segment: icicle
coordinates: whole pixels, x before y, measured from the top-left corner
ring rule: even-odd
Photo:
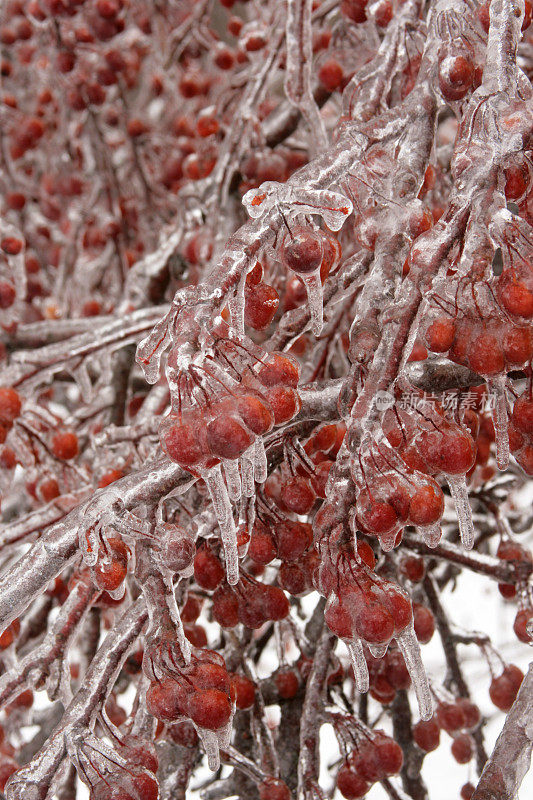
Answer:
[[[495,431],[496,453],[497,465],[499,469],[503,471],[508,468],[510,459],[507,404],[506,391],[506,376],[501,376],[492,381],[488,382],[489,391],[493,392],[494,400],[494,404],[492,408],[492,417]]]
[[[319,272],[304,276],[300,276],[306,288],[310,313],[311,329],[314,335],[317,336],[321,333],[323,325],[323,290]]]
[[[240,499],[242,493],[241,488],[241,479],[240,477],[238,461],[232,460],[226,460],[224,463],[224,473],[230,500],[237,501]]]
[[[216,732],[201,728],[196,729],[201,740],[207,757],[209,769],[213,772],[216,772],[220,766],[220,755],[218,739]]]
[[[226,725],[216,731],[219,748],[223,750],[227,750],[231,743],[231,739],[233,731],[233,712],[231,718]]]
[[[254,444],[254,475],[256,483],[263,483],[266,481],[268,473],[267,456],[262,438],[257,437]]]
[[[210,470],[202,472],[202,476],[208,488],[212,500],[220,530],[225,555],[227,580],[230,585],[237,584],[239,577],[238,557],[236,531],[228,492],[222,474],[221,467],[218,465]]]
[[[442,530],[439,523],[435,523],[427,526],[418,526],[417,529],[422,535],[425,544],[429,547],[433,548],[438,545],[442,536]]]
[[[242,493],[245,497],[250,498],[255,496],[254,465],[251,454],[251,448],[245,452],[241,458],[242,491]]]
[[[356,687],[360,693],[366,693],[369,689],[369,676],[367,663],[365,658],[361,641],[359,639],[355,639],[347,643],[347,645],[353,669]]]
[[[381,644],[367,644],[370,652],[374,658],[379,659],[383,657],[386,653],[388,648],[388,643]]]
[[[458,520],[461,539],[464,548],[468,550],[472,549],[474,542],[474,531],[471,510],[469,503],[465,476],[447,476],[447,480],[455,505]]]
[[[413,623],[411,621],[411,625],[399,634],[396,639],[399,648],[402,653],[407,668],[410,675],[417,699],[421,719],[428,720],[433,716],[433,707],[428,679],[425,670],[421,657],[420,647],[414,631]]]

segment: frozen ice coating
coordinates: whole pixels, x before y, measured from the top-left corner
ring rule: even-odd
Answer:
[[[372,796],[377,785],[393,798],[439,800],[446,769],[446,791],[465,800],[530,793],[532,675],[524,675],[533,635],[532,479],[533,475],[533,26],[530,0],[192,0],[188,3],[111,0],[5,0],[0,21],[2,104],[0,243],[0,797],[15,800],[318,800]]]
[[[447,481],[454,501],[462,544],[466,550],[471,550],[474,545],[474,538],[475,534],[473,525],[471,508],[468,499],[468,492],[464,478],[458,478],[448,476]]]

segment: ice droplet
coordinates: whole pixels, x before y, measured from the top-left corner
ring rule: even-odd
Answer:
[[[207,758],[209,770],[215,772],[220,768],[220,756],[218,738],[216,732],[197,727],[197,731],[202,742]]]
[[[434,523],[430,525],[417,527],[417,529],[422,535],[425,544],[429,547],[433,548],[438,545],[442,536],[442,530],[439,523]]]
[[[429,683],[421,657],[420,647],[414,631],[413,622],[412,624],[399,634],[396,639],[399,648],[402,653],[404,660],[412,681],[413,686],[417,699],[421,719],[428,721],[433,716],[433,707]]]
[[[383,657],[386,653],[388,648],[387,642],[382,644],[367,644],[370,652],[374,658],[379,659]]]
[[[225,557],[227,580],[230,585],[238,584],[239,574],[237,540],[236,530],[228,491],[222,475],[221,466],[217,465],[209,470],[203,471],[202,476],[208,488],[212,500],[220,530]]]
[[[315,336],[320,335],[323,325],[323,290],[319,272],[301,277],[306,289],[310,313],[311,329]]]
[[[356,687],[360,693],[366,693],[369,689],[369,676],[367,663],[365,658],[361,641],[358,639],[348,642],[347,645],[353,669]]]
[[[458,521],[461,540],[464,548],[468,550],[472,549],[474,542],[474,531],[471,510],[468,498],[468,493],[465,476],[447,476],[447,480],[455,505]]]

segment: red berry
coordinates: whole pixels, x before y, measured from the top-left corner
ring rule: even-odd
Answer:
[[[427,608],[419,603],[413,602],[413,620],[415,633],[419,642],[426,645],[431,639],[435,630],[435,621],[432,612]]]
[[[275,317],[279,304],[279,296],[277,291],[271,286],[262,282],[256,285],[245,287],[245,299],[244,318],[245,324],[257,330],[263,330],[267,328]]]
[[[426,721],[421,720],[413,726],[413,738],[417,745],[425,752],[432,752],[438,748],[440,741],[440,727],[434,715],[430,720]]]
[[[341,13],[353,22],[356,23],[363,23],[366,19],[366,7],[369,0],[342,0],[341,7]]]
[[[194,560],[194,573],[195,579],[201,588],[209,590],[213,590],[217,588],[225,576],[225,571],[220,561],[212,551],[207,547],[201,547],[196,553]]]
[[[275,424],[279,425],[290,420],[297,415],[301,407],[301,401],[299,396],[295,389],[281,386],[273,386],[266,392],[266,397],[274,415]]]
[[[323,242],[322,237],[319,233],[308,227],[298,226],[291,230],[291,233],[287,235],[282,246],[281,253],[282,259],[286,266],[298,275],[306,275],[317,271],[320,267],[323,256]]]
[[[58,432],[53,436],[51,446],[52,451],[56,457],[62,460],[71,460],[77,456],[79,449],[77,435],[73,432],[66,431],[62,432]]]
[[[465,719],[464,730],[472,730],[477,727],[481,719],[481,714],[478,706],[467,698],[458,698],[455,703],[462,709]]]
[[[241,675],[236,674],[231,677],[231,681],[235,695],[235,701],[238,709],[247,709],[252,707],[255,701],[256,687],[252,680],[246,677]]]
[[[251,394],[247,394],[238,398],[237,407],[239,413],[244,423],[253,433],[259,436],[263,435],[271,429],[274,423],[274,417],[271,410],[263,398],[258,395]]]
[[[449,101],[455,101],[460,100],[465,97],[472,85],[474,74],[474,67],[471,60],[461,55],[451,55],[444,58],[439,65],[439,87],[445,99]]]
[[[264,565],[268,564],[277,557],[277,548],[272,534],[264,525],[255,523],[248,550],[248,556],[258,564]]]
[[[500,340],[494,335],[486,332],[481,334],[470,343],[467,352],[471,369],[481,375],[492,376],[503,372],[505,365],[505,361],[503,352],[500,346]]]
[[[400,572],[407,577],[411,582],[416,583],[420,582],[425,577],[425,567],[424,560],[415,556],[407,556],[402,559],[400,563]]]
[[[464,713],[459,704],[448,702],[441,702],[438,706],[436,712],[436,717],[440,727],[448,733],[453,733],[463,728],[466,722]]]
[[[231,705],[227,695],[223,692],[217,689],[206,689],[195,692],[190,698],[188,704],[188,713],[191,719],[199,726],[211,730],[217,730],[226,725],[231,716]]]
[[[527,633],[527,625],[533,617],[533,608],[525,608],[519,610],[516,615],[513,626],[513,629],[518,639],[524,643],[528,644],[532,641],[532,637]]]
[[[291,699],[295,697],[299,688],[299,681],[295,671],[289,668],[283,668],[278,671],[275,677],[275,683],[280,697],[284,699]]]
[[[344,79],[344,72],[342,67],[335,58],[329,58],[323,62],[318,71],[318,79],[328,92],[332,92],[341,87]]]
[[[502,276],[500,283],[499,299],[504,309],[514,316],[520,316],[529,319],[533,316],[533,294],[523,281]]]
[[[166,678],[161,681],[151,684],[146,693],[146,703],[148,711],[159,719],[172,722],[184,714],[186,710],[187,696],[185,691],[177,681],[171,678]]]
[[[291,796],[290,791],[285,782],[280,779],[274,778],[268,778],[259,785],[259,796],[260,800],[290,800]]]
[[[365,596],[355,616],[355,625],[358,635],[367,642],[371,644],[377,644],[388,643],[394,635],[395,629],[394,620],[392,616],[383,605]]]
[[[451,347],[454,341],[455,335],[455,325],[452,319],[445,317],[441,317],[432,322],[426,331],[425,335],[428,347],[431,351],[439,353],[447,352]]]
[[[240,421],[235,417],[224,414],[219,416],[207,425],[207,443],[210,450],[215,456],[224,459],[235,459],[242,455],[253,443],[253,439],[251,435]]]
[[[356,800],[365,796],[371,787],[366,780],[353,769],[347,761],[341,767],[337,775],[337,787],[342,795],[347,800]]]
[[[286,508],[297,514],[308,514],[311,510],[314,504],[316,497],[315,493],[311,487],[308,480],[302,477],[294,477],[282,486],[280,497]]]
[[[22,241],[14,237],[6,237],[1,240],[0,245],[1,249],[8,255],[17,255],[21,252],[23,245]]]
[[[277,529],[277,547],[278,555],[282,560],[291,562],[299,559],[310,546],[313,540],[313,534],[311,524],[288,521],[284,523],[281,523]]]
[[[475,790],[475,786],[472,783],[468,782],[461,787],[460,794],[461,800],[470,800]]]
[[[0,309],[6,310],[6,309],[11,307],[14,303],[16,298],[16,292],[14,286],[10,282],[6,281],[0,281]]]
[[[289,612],[289,603],[285,594],[279,587],[268,585],[264,586],[264,609],[270,620],[276,621],[285,618]]]
[[[466,764],[471,760],[474,752],[474,741],[469,733],[461,733],[454,737],[451,747],[452,755],[459,764]]]
[[[274,353],[270,353],[266,363],[262,364],[259,370],[258,377],[261,383],[267,387],[272,387],[280,385],[293,388],[297,387],[299,379],[299,368],[296,360],[285,355]]]
[[[15,390],[9,387],[0,387],[0,423],[8,428],[11,427],[15,419],[20,415],[22,404],[20,396]]]
[[[100,589],[108,591],[114,591],[121,585],[126,576],[129,551],[123,541],[117,537],[113,537],[108,540],[103,554],[99,554],[99,559],[92,569],[95,582]]]
[[[220,587],[213,596],[212,611],[213,618],[223,627],[228,628],[235,627],[239,621],[239,605],[236,597],[232,590],[228,587]]]
[[[182,424],[175,422],[166,428],[161,434],[161,445],[168,456],[174,461],[183,466],[193,466],[197,464],[204,458],[205,452],[198,438],[197,432],[192,424]]]
[[[426,485],[417,490],[411,500],[409,507],[409,519],[412,524],[422,526],[429,525],[438,522],[441,518],[444,511],[444,497],[442,492],[438,486]]]
[[[515,427],[529,435],[533,435],[533,400],[525,396],[520,396],[515,402],[512,413],[512,421]]]

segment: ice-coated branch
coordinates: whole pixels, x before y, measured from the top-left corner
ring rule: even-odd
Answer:
[[[328,628],[324,625],[318,642],[313,661],[313,665],[309,677],[301,716],[300,729],[300,752],[298,766],[298,779],[297,796],[298,800],[317,800],[324,797],[318,784],[319,770],[319,756],[318,752],[321,723],[321,718],[323,711],[323,691],[331,655],[335,640]]]
[[[513,705],[507,716],[501,732],[497,740],[493,751],[484,768],[477,786],[471,800],[507,800],[512,797],[516,797],[523,779],[530,766],[533,743],[533,666],[531,663]]]
[[[87,502],[77,507],[61,520],[47,529],[25,554],[0,578],[0,628],[4,629],[28,607],[34,597],[42,592],[50,582],[70,564],[80,552],[78,543],[79,529],[83,522],[88,506]],[[98,501],[100,511],[110,510],[120,497],[119,510],[128,510],[147,502],[154,503],[181,484],[185,486],[191,482],[191,476],[175,464],[164,459],[116,482],[110,487],[97,491],[90,502]]]
[[[430,547],[411,534],[405,533],[404,540],[407,548],[421,555],[466,567],[468,569],[488,576],[501,583],[521,584],[528,581],[533,571],[533,565],[528,562],[521,562],[514,564],[510,562],[506,562],[482,553],[472,552],[467,553],[461,548],[446,541],[442,541],[434,547]]]
[[[40,645],[19,660],[17,666],[0,677],[0,706],[4,706],[10,702],[24,689],[41,685],[45,678],[48,682],[48,690],[53,700],[64,678],[64,661],[67,651],[98,592],[92,584],[89,574],[87,573],[76,582],[53,624]]]

